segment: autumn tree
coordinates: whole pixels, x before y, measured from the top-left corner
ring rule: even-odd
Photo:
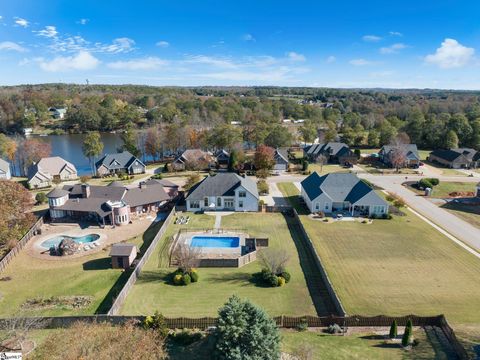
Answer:
[[[104,146],[99,132],[95,131],[96,132],[89,132],[85,137],[82,147],[83,154],[88,158],[91,166],[92,175],[96,175],[95,162],[95,158],[102,154]]]
[[[0,212],[4,215],[0,217],[0,254],[4,252],[16,245],[16,243],[24,234],[34,221],[34,217],[31,211],[33,204],[33,199],[29,191],[19,183],[5,180],[0,180]]]
[[[122,147],[121,145],[121,150],[130,152],[133,155],[137,157],[140,156],[140,151],[138,148],[137,144],[137,140],[135,132],[131,126],[128,126],[126,130],[121,134],[121,139],[123,143]]]
[[[149,128],[146,134],[145,143],[145,151],[146,155],[152,157],[152,158],[155,162],[159,157],[162,151],[162,144],[161,140],[160,133],[157,128]]]
[[[265,145],[261,145],[257,147],[254,157],[254,164],[256,169],[259,170],[270,170],[274,167],[275,163],[274,157],[275,151],[273,148]]]
[[[27,172],[27,168],[34,163],[45,157],[49,157],[51,153],[51,145],[42,141],[33,138],[31,139],[27,139],[23,141],[18,148],[18,156],[20,167],[24,174],[28,173]]]

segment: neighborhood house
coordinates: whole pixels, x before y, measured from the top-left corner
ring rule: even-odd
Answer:
[[[183,152],[180,156],[173,161],[171,165],[174,170],[179,171],[191,169],[210,169],[216,167],[216,160],[214,156],[209,152],[204,151],[200,149],[188,149]]]
[[[147,167],[139,159],[127,151],[122,151],[124,152],[113,154],[107,154],[95,164],[97,175],[102,176],[110,175],[118,173],[134,174],[138,174],[145,173]]]
[[[196,211],[207,210],[212,211],[216,210],[235,211],[258,211],[258,204],[259,196],[256,183],[251,179],[240,176],[235,173],[219,173],[216,175],[207,177],[193,187],[186,198],[187,211]]]
[[[446,167],[457,169],[464,168],[477,168],[480,163],[480,153],[473,149],[469,148],[457,148],[459,149],[442,150],[442,149],[433,151],[429,154],[428,159],[431,162],[437,163],[442,165]]]
[[[60,221],[73,219],[78,220],[94,221],[102,225],[108,224],[117,225],[127,224],[134,218],[146,213],[155,213],[166,205],[178,194],[170,189],[168,193],[162,184],[153,180],[144,182],[135,187],[126,187],[116,180],[107,186],[96,186],[85,184],[67,185],[62,188],[56,188],[47,194],[51,219],[55,221]]]
[[[275,164],[273,168],[274,171],[284,171],[288,170],[289,162],[287,149],[283,148],[277,148],[275,151],[274,156]]]
[[[214,156],[215,156],[216,163],[219,169],[227,169],[229,164],[230,158],[230,153],[227,151],[223,149],[219,149],[221,150],[216,151]]]
[[[0,159],[0,179],[3,179],[7,180],[11,179],[11,175],[10,164],[6,161],[2,159]]]
[[[331,173],[321,176],[314,172],[301,182],[301,195],[311,213],[322,212],[329,214],[338,212],[343,213],[347,212],[353,216],[382,216],[388,213],[388,203],[384,200],[368,185],[354,174],[350,173]]]
[[[326,163],[337,163],[342,165],[351,164],[355,164],[358,160],[356,156],[349,148],[345,143],[337,142],[329,142],[322,144],[313,144],[308,146],[304,148],[304,155],[309,161],[313,162],[317,162],[322,161]]]
[[[78,179],[77,171],[74,165],[60,157],[50,157],[46,158],[43,158],[38,162],[30,166],[27,174],[28,178],[27,182],[30,188],[42,188],[51,186],[53,181],[56,180],[60,181],[73,180]]]
[[[416,144],[407,144],[405,145],[384,145],[381,149],[379,153],[379,157],[382,162],[386,165],[390,167],[395,167],[406,168],[404,167],[417,168],[420,164],[420,158]]]

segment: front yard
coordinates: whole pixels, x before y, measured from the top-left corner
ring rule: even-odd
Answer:
[[[101,313],[108,311],[113,298],[120,290],[127,278],[128,273],[117,269],[110,269],[109,246],[99,252],[81,257],[51,260],[42,259],[31,256],[25,249],[16,256],[0,276],[0,317],[18,315],[73,315]],[[157,233],[161,223],[153,223],[146,232],[127,241],[136,244],[142,253]],[[90,302],[81,307],[74,307],[64,301],[58,302],[58,297],[80,297],[80,296],[89,298]],[[55,297],[55,304],[44,304],[40,306],[22,306],[27,300],[40,299],[47,299]]]
[[[174,286],[166,283],[165,278],[168,273],[175,269],[168,267],[168,238],[177,233],[180,228],[186,225],[171,225],[164,238],[146,265],[140,277],[131,291],[122,310],[124,315],[151,314],[157,309],[167,317],[193,317],[216,316],[218,308],[233,294],[246,298],[261,306],[271,315],[315,315],[316,311],[309,293],[300,263],[298,253],[285,219],[282,214],[238,213],[222,217],[221,228],[241,228],[246,230],[250,236],[269,238],[269,247],[286,249],[291,256],[287,268],[292,277],[291,282],[282,287],[272,288],[259,286],[252,281],[252,274],[262,270],[258,260],[241,268],[202,268],[198,269],[200,280],[187,286]],[[214,216],[188,214],[192,217],[188,226],[194,228],[212,228],[214,223]]]
[[[410,212],[405,210],[406,216],[400,217],[394,216],[393,220],[376,220],[370,225],[353,222],[338,222],[327,224],[302,215],[301,219],[315,246],[339,296],[348,314],[375,315],[379,314],[394,315],[416,314],[423,315],[445,314],[448,320],[456,325],[461,324],[472,324],[480,322],[480,288],[477,283],[480,276],[480,263],[477,258],[458,246]],[[299,193],[295,186],[290,183],[279,186],[284,193],[291,196]]]

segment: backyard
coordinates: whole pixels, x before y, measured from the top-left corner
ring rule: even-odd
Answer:
[[[445,314],[448,320],[456,326],[480,323],[480,289],[477,284],[480,274],[480,264],[478,259],[458,246],[407,210],[405,216],[394,216],[393,220],[376,220],[370,225],[354,222],[337,222],[326,224],[301,214],[301,220],[310,236],[348,314],[375,315],[379,314],[394,315],[416,314],[423,315]],[[300,207],[296,200],[299,192],[293,183],[283,183],[278,185],[282,192],[295,206]]]
[[[46,260],[33,257],[24,250],[18,254],[0,276],[0,316],[25,315],[61,315],[105,313],[109,308],[113,298],[120,290],[127,278],[128,273],[117,269],[110,269],[109,246],[97,253],[80,257],[60,260]],[[151,225],[146,232],[127,241],[136,244],[142,253],[153,239],[162,223],[158,222]],[[27,302],[35,299],[47,300],[40,304],[23,305]],[[87,301],[78,305],[79,297],[86,297]],[[53,304],[48,300],[52,298]],[[76,302],[75,306],[72,302]]]
[[[143,272],[131,291],[122,310],[123,314],[133,315],[140,314],[150,314],[157,310],[161,311],[165,316],[174,317],[182,316],[191,317],[216,316],[218,308],[233,294],[249,299],[266,309],[269,314],[274,316],[283,314],[294,315],[317,314],[309,293],[295,244],[286,221],[282,214],[238,213],[222,217],[221,228],[244,228],[251,237],[269,237],[269,247],[286,249],[290,257],[287,267],[292,277],[291,281],[283,287],[270,288],[261,286],[252,281],[252,274],[261,270],[260,263],[256,261],[240,268],[198,268],[200,278],[199,282],[185,286],[175,286],[168,284],[165,280],[166,275],[175,269],[168,267],[168,256],[169,238],[185,225],[171,225],[162,241],[146,265]],[[187,226],[191,228],[212,228],[216,217],[205,215],[190,215],[191,219]]]

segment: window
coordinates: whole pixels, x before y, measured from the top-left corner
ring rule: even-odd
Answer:
[[[246,192],[245,191],[241,191],[237,194],[240,194],[238,196],[241,198],[245,198],[246,196]]]
[[[221,197],[218,197],[217,200],[217,207],[221,207],[222,206],[222,202]]]
[[[243,208],[243,201],[239,201],[239,208]]]
[[[191,201],[190,203],[190,207],[193,208],[198,208],[196,209],[200,208],[199,201]]]
[[[325,210],[329,210],[329,205],[327,202],[325,205]]]
[[[315,209],[318,210],[319,210],[320,206],[319,207],[319,203],[316,203],[315,205]]]
[[[205,197],[204,200],[204,207],[208,207],[209,205],[209,201],[208,197]]]

